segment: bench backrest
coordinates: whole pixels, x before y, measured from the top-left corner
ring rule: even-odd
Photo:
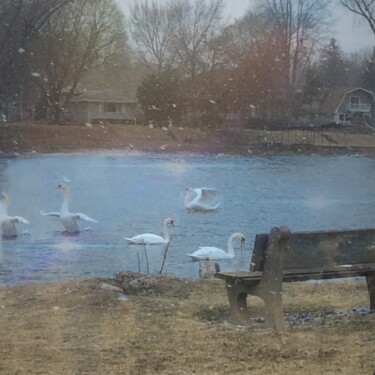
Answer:
[[[356,230],[329,231],[311,232],[296,232],[291,234],[286,252],[284,256],[284,269],[294,269],[318,267],[327,267],[341,265],[375,263],[375,229],[360,229]],[[263,271],[265,250],[268,242],[268,234],[257,234],[255,240],[253,252],[250,267],[250,271]]]

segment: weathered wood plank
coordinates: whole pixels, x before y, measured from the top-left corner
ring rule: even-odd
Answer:
[[[375,263],[375,229],[357,229],[359,230],[338,231],[304,232],[292,233],[289,240],[287,255],[284,261],[284,269],[321,267],[324,268],[332,266],[361,263]],[[251,271],[262,271],[264,266],[264,254],[268,239],[268,234],[258,234],[256,236],[250,268]]]
[[[279,332],[285,331],[285,324],[283,316],[282,299],[283,267],[284,259],[287,246],[291,233],[287,227],[273,227],[269,235],[265,254],[266,262],[264,266],[261,280],[256,290],[256,294],[264,300],[265,304],[265,325]]]
[[[303,269],[296,269],[284,270],[283,275],[283,281],[285,282],[329,279],[350,277],[365,276],[375,271],[375,263],[373,264],[361,264],[350,267],[337,266],[326,269],[317,268]],[[261,279],[262,272],[241,271],[239,272],[221,272],[214,275],[218,278],[223,279],[230,283],[234,280],[245,283],[248,282],[253,282]]]
[[[241,271],[240,271],[229,271],[225,272],[220,272],[215,274],[215,277],[223,279],[229,278],[233,277],[233,278],[237,277],[238,278],[247,278],[260,279],[262,272]]]
[[[375,310],[375,273],[373,273],[368,275],[367,274],[366,278],[368,290],[370,301],[370,309],[371,309]]]

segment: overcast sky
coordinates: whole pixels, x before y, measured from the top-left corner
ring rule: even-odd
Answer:
[[[343,52],[347,53],[354,52],[359,52],[364,49],[372,49],[375,45],[375,36],[366,22],[362,18],[351,13],[341,7],[338,6],[333,18],[337,19],[335,26],[332,29],[332,35],[341,47]],[[242,16],[251,3],[251,0],[226,0],[226,14],[229,19],[237,18]],[[116,0],[124,11],[127,12],[129,5],[134,1],[130,0]],[[159,0],[161,3],[167,0]]]

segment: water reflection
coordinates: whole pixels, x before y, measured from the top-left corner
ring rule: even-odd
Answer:
[[[202,246],[216,246],[225,249],[230,233],[243,232],[247,240],[246,246],[242,251],[238,249],[235,259],[219,262],[221,269],[248,269],[255,233],[268,232],[274,225],[288,225],[292,231],[305,230],[319,230],[373,227],[375,208],[375,159],[364,157],[226,157],[222,156],[131,154],[114,153],[110,154],[82,154],[21,157],[2,162],[3,170],[0,179],[1,188],[7,190],[12,198],[12,211],[21,212],[30,222],[29,228],[30,236],[19,237],[12,241],[2,241],[0,257],[0,283],[11,283],[98,276],[111,276],[123,269],[146,271],[145,253],[140,247],[130,245],[122,238],[128,234],[145,233],[162,234],[161,222],[168,216],[176,222],[163,272],[180,276],[198,277],[198,265],[185,256]],[[55,186],[64,181],[72,187],[71,209],[90,213],[99,223],[75,236],[65,236],[58,232],[59,222],[41,217],[40,209],[61,206],[61,196]],[[222,193],[223,202],[217,211],[205,213],[187,211],[183,205],[184,191],[187,186],[213,186]],[[147,248],[149,273],[158,273],[163,261],[164,247],[154,245]]]

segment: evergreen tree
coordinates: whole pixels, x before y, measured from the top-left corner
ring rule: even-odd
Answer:
[[[362,77],[362,81],[363,87],[372,91],[375,92],[375,46],[373,50],[373,51],[364,69]]]
[[[170,121],[177,122],[179,121],[184,110],[184,102],[180,87],[180,82],[171,69],[166,69],[158,74],[150,74],[142,82],[137,91],[137,97],[145,116],[146,122],[151,122],[160,125],[165,125]]]
[[[342,86],[346,86],[346,73],[344,60],[341,53],[340,46],[336,42],[336,41],[333,37],[328,44],[322,48],[320,58],[320,79],[322,83],[323,88],[328,89],[333,89]]]
[[[303,104],[307,104],[311,107],[312,104],[314,99],[319,93],[321,85],[321,81],[320,81],[318,72],[316,68],[312,66],[308,68],[306,72],[302,95],[302,102]]]

